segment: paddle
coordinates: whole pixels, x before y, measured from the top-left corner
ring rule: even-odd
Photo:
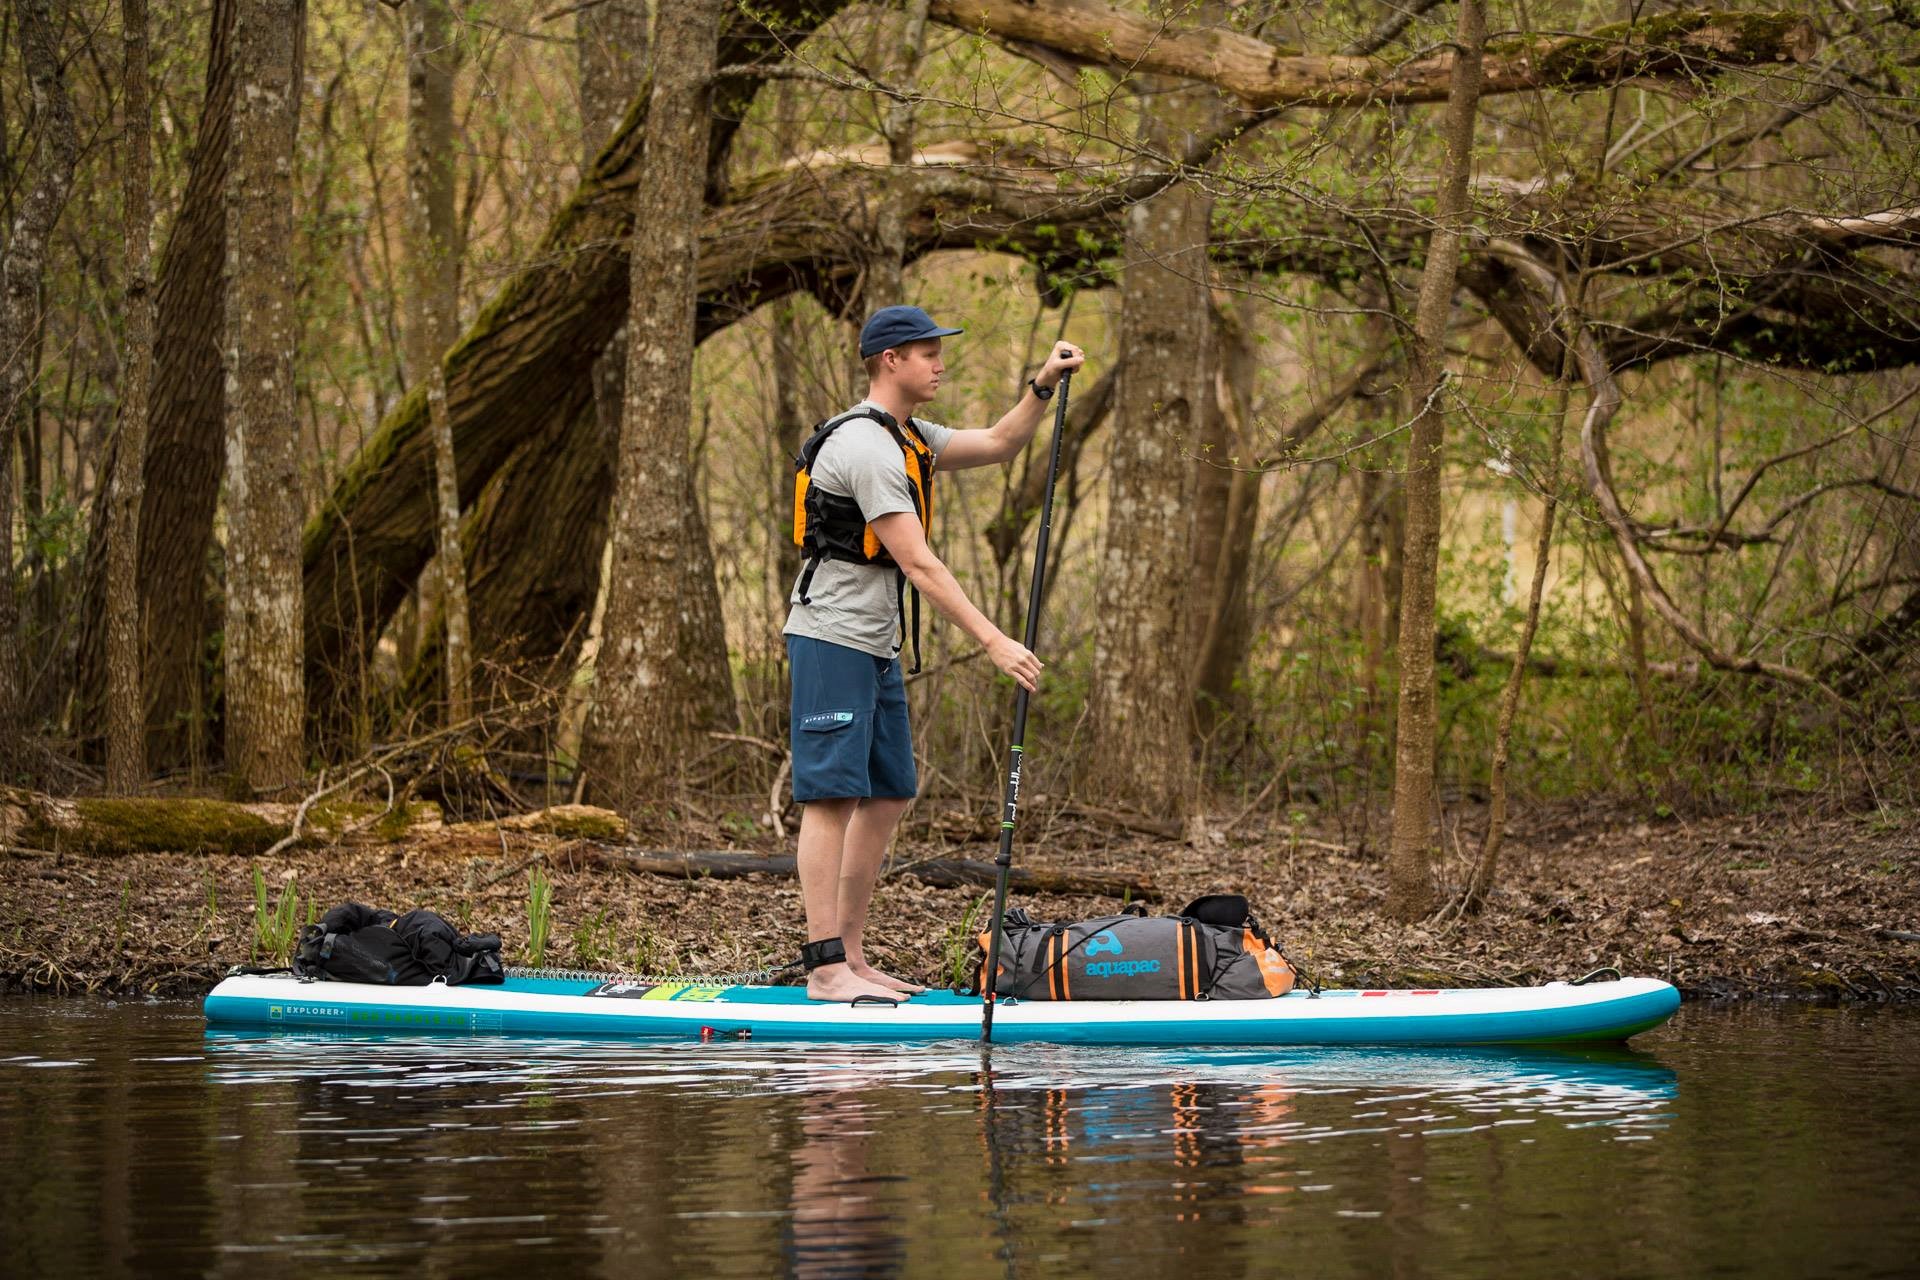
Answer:
[[[1024,739],[1030,699],[1029,691],[1022,686],[1017,692],[998,853],[996,857],[995,901],[986,963],[982,978],[982,1043],[990,1042],[995,1004],[994,988],[998,971],[998,954],[1007,897],[1024,753]],[[1066,422],[1070,374],[1063,371],[1056,388],[1054,427],[1025,625],[1023,642],[1028,651],[1036,651],[1039,619],[1042,604],[1055,489]]]

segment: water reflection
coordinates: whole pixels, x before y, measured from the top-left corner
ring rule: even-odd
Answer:
[[[803,1280],[849,1277],[878,1277],[898,1274],[908,1254],[896,1197],[889,1195],[907,1180],[900,1174],[881,1174],[870,1167],[869,1140],[873,1136],[874,1102],[858,1089],[844,1088],[804,1095],[799,1108],[799,1140],[793,1149],[790,1229],[786,1254],[791,1274]]]
[[[1545,1271],[1548,1258],[1589,1255],[1595,1272],[1685,1272],[1713,1261],[1689,1251],[1710,1220],[1724,1248],[1778,1248],[1785,1223],[1841,1221],[1825,1191],[1787,1173],[1818,1155],[1781,1138],[1782,1107],[1804,1117],[1792,1131],[1898,1149],[1898,1107],[1889,1128],[1828,1101],[1848,1080],[1917,1080],[1911,1057],[1885,1052],[1854,1072],[1809,1069],[1811,1040],[1747,1075],[1726,1064],[1675,1073],[1689,1046],[1678,1037],[1659,1053],[1440,1050],[1184,1051],[955,1044],[898,1048],[737,1042],[636,1044],[203,1031],[186,1017],[154,1014],[146,1021],[43,1019],[0,1054],[0,1273],[239,1270],[292,1260],[485,1275],[522,1267],[527,1256],[584,1275],[666,1274],[835,1276],[1052,1274],[1204,1268],[1226,1274],[1441,1275],[1501,1266],[1517,1274]],[[1850,1236],[1857,1256],[1894,1256],[1899,1229]],[[1899,1163],[1881,1163],[1879,1193],[1915,1182]],[[1866,1202],[1857,1180],[1835,1179],[1854,1207]]]
[[[245,1147],[263,1164],[324,1171],[334,1187],[371,1185],[422,1207],[393,1228],[413,1247],[458,1243],[465,1250],[542,1240],[572,1265],[618,1267],[659,1247],[675,1258],[710,1257],[723,1273],[777,1256],[795,1277],[895,1275],[930,1257],[992,1270],[1037,1238],[1052,1239],[1055,1262],[1096,1268],[1111,1246],[1102,1229],[1125,1227],[1144,1254],[1182,1254],[1204,1237],[1222,1257],[1257,1257],[1256,1238],[1292,1200],[1334,1190],[1340,1180],[1313,1149],[1387,1139],[1383,1198],[1330,1211],[1357,1219],[1419,1212],[1425,1140],[1542,1122],[1651,1134],[1666,1124],[1676,1075],[1656,1059],[1636,1054],[1470,1051],[1176,1051],[956,1044],[918,1047],[389,1039],[367,1034],[207,1032],[206,1080],[221,1094],[291,1091],[298,1150],[275,1145],[283,1130],[246,1134]],[[347,1224],[375,1207],[337,1193],[276,1243],[312,1251],[345,1246]],[[501,1211],[499,1185],[533,1160],[529,1135],[540,1136],[536,1175]],[[1417,1238],[1363,1262],[1414,1275]]]

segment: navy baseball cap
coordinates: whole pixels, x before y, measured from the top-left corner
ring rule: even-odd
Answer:
[[[965,330],[938,326],[924,309],[915,306],[896,305],[881,308],[873,313],[862,330],[860,340],[860,354],[863,359],[911,342],[960,334]]]

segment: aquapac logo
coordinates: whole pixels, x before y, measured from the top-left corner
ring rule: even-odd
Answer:
[[[1160,960],[1118,960],[1088,961],[1083,972],[1090,977],[1127,976],[1158,973],[1161,967]],[[1088,940],[1085,950],[1087,956],[1103,955],[1122,956],[1125,948],[1111,930],[1103,930]]]
[[[1085,973],[1089,976],[1103,977],[1158,973],[1161,967],[1161,962],[1157,960],[1135,961],[1101,961],[1088,964],[1085,968]]]

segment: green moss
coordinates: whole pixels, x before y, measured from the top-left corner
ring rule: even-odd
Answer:
[[[371,832],[377,839],[387,842],[396,842],[404,838],[416,824],[440,818],[439,807],[429,802],[411,802],[397,805],[372,826]]]
[[[404,446],[423,432],[427,425],[426,382],[415,385],[397,407],[392,410],[376,432],[355,454],[346,473],[336,484],[329,498],[307,524],[302,539],[303,560],[309,565],[323,554],[344,513],[353,507],[364,490],[388,465]]]
[[[1742,61],[1756,62],[1778,59],[1792,47],[1792,39],[1807,23],[1802,16],[1785,11],[1723,15],[1723,20],[1735,37],[1734,50]]]
[[[1457,975],[1447,973],[1433,969],[1412,967],[1399,971],[1395,986],[1413,989],[1434,989],[1451,987],[1457,983]]]
[[[1800,986],[1825,998],[1845,998],[1856,993],[1856,988],[1839,973],[1831,969],[1816,967],[1798,969],[1795,975]]]
[[[1693,33],[1714,20],[1714,15],[1701,11],[1685,11],[1651,17],[1638,22],[1608,24],[1586,34],[1566,39],[1541,54],[1540,71],[1547,83],[1588,83],[1603,80],[1610,74],[1631,75],[1648,71],[1671,58],[1670,42]]]
[[[81,825],[80,832],[29,829],[26,842],[97,854],[156,852],[212,852],[246,854],[262,852],[285,834],[287,829],[231,804],[213,800],[132,798],[128,799],[83,799],[71,803]]]
[[[561,838],[606,841],[623,840],[627,834],[627,823],[615,814],[584,807],[569,807],[556,811],[549,811],[540,823],[538,829],[548,831]]]
[[[1501,42],[1497,50],[1508,57],[1535,52],[1543,79],[1548,83],[1598,83],[1619,74],[1626,77],[1687,69],[1706,73],[1709,61],[1730,65],[1748,65],[1779,60],[1794,52],[1794,37],[1805,25],[1803,17],[1784,11],[1755,13],[1691,10],[1645,17],[1636,22],[1611,24],[1546,46],[1530,41]],[[1711,28],[1719,39],[1695,41],[1692,52],[1679,48],[1683,40]]]

